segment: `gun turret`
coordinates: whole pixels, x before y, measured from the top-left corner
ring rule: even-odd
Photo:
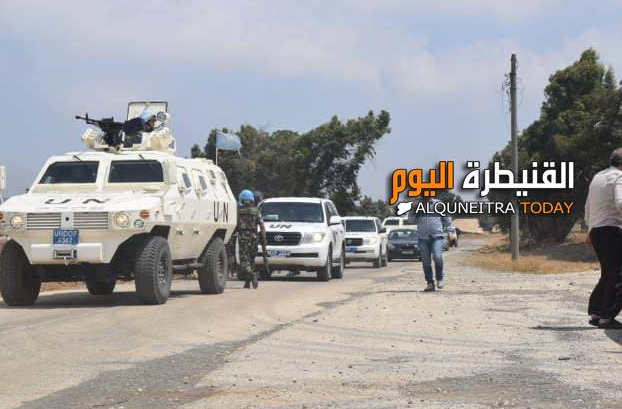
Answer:
[[[111,147],[116,148],[122,145],[123,141],[122,133],[127,122],[115,122],[113,117],[107,118],[102,118],[102,120],[90,119],[87,112],[84,117],[79,116],[75,116],[75,119],[84,120],[87,124],[96,126],[102,130],[104,134],[103,141]]]

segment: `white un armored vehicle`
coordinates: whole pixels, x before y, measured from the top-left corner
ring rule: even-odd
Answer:
[[[134,279],[138,298],[145,304],[163,304],[169,296],[173,273],[185,274],[197,270],[201,292],[213,294],[222,293],[225,287],[228,260],[225,248],[237,223],[236,202],[223,171],[207,159],[186,159],[175,156],[175,141],[168,127],[168,105],[164,102],[138,102],[129,104],[126,122],[114,122],[112,118],[96,121],[85,117],[86,122],[97,126],[99,130],[88,129],[82,137],[90,150],[83,152],[74,152],[52,157],[46,162],[27,194],[13,197],[0,206],[0,233],[10,236],[0,255],[0,290],[5,303],[14,306],[34,304],[38,296],[41,282],[60,281],[85,281],[90,294],[103,295],[112,293],[117,279]]]

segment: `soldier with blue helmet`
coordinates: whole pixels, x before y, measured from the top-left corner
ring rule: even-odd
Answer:
[[[259,243],[257,229],[258,225],[265,240],[265,229],[258,209],[255,204],[255,197],[252,191],[245,189],[239,194],[239,201],[241,205],[238,212],[238,222],[237,231],[239,244],[240,272],[240,276],[244,278],[245,282],[244,288],[250,288],[251,286],[256,289],[258,286],[258,279],[254,261],[256,256]]]

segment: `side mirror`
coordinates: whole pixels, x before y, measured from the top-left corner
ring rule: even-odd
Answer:
[[[339,216],[331,216],[329,220],[329,225],[334,225],[341,224],[342,220],[343,219]]]
[[[379,232],[382,233],[386,233],[387,231],[387,229],[385,227],[381,227]]]
[[[7,174],[6,167],[4,166],[0,166],[0,192],[6,189],[6,184]]]

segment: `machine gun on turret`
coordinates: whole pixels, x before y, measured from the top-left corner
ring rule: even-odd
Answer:
[[[103,118],[99,120],[89,118],[88,113],[85,113],[85,117],[75,116],[75,119],[83,120],[88,124],[98,126],[104,134],[102,139],[105,144],[113,148],[117,149],[122,145],[124,145],[124,136],[133,138],[139,136],[144,130],[145,125],[142,119],[138,117],[122,122],[115,122],[113,117],[107,118]]]

